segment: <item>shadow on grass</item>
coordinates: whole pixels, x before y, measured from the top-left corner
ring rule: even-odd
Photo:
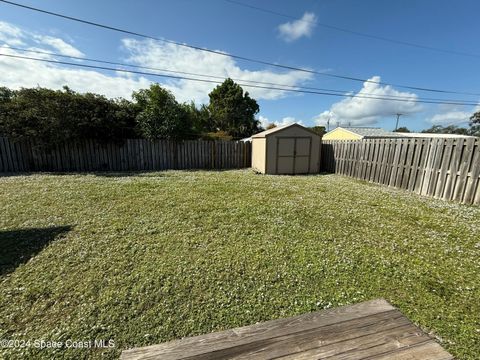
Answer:
[[[92,175],[92,176],[112,178],[119,177],[160,177],[165,176],[164,172],[216,172],[214,173],[238,170],[248,170],[251,168],[227,168],[223,169],[207,168],[197,168],[187,169],[167,168],[169,169],[147,170],[126,170],[118,171],[120,170],[76,171],[41,171],[19,172],[8,172],[0,173],[0,177],[32,176],[37,175],[63,176],[82,175]]]
[[[52,241],[59,237],[64,235],[72,229],[72,226],[69,225],[65,226],[57,226],[45,228],[32,228],[13,230],[6,230],[0,231],[0,277],[15,270],[20,265],[25,263],[31,258],[37,254]]]
[[[13,177],[41,175],[58,176],[66,176],[85,175],[89,175],[101,177],[132,177],[136,176],[151,177],[157,177],[164,176],[158,173],[165,170],[157,170],[145,171],[141,170],[135,171],[134,169],[130,171],[73,171],[69,172],[51,171],[25,172],[18,172],[0,173],[0,178],[5,177]]]

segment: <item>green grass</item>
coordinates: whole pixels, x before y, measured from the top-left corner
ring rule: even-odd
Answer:
[[[0,358],[117,358],[123,348],[153,344],[170,340],[382,297],[389,301],[423,329],[436,336],[449,351],[460,359],[477,359],[480,351],[480,208],[440,201],[332,175],[287,177],[255,175],[249,171],[201,172],[168,172],[112,176],[92,175],[37,175],[0,178],[0,283],[0,338],[9,339],[81,340],[114,339],[115,349],[59,349],[39,350],[33,347],[0,350]]]

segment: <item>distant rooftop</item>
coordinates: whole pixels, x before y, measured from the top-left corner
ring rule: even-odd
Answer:
[[[463,135],[459,134],[454,134],[434,133],[404,133],[402,134],[406,137],[427,138],[474,138],[474,136]]]
[[[399,138],[403,137],[414,138],[473,138],[473,136],[454,134],[430,133],[417,133],[413,132],[409,133],[398,132],[388,131],[381,128],[375,127],[338,127],[338,129],[343,129],[359,135],[365,138],[377,138],[381,137],[386,138],[392,137]]]
[[[373,127],[341,127],[341,128],[354,133],[360,135],[364,137],[402,137],[402,133],[398,133],[390,131],[385,130],[381,128]]]

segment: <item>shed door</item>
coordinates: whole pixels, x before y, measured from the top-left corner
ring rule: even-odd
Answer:
[[[277,174],[300,174],[309,172],[311,149],[311,137],[277,137],[277,157],[276,162],[277,166],[276,171]]]
[[[295,156],[295,160],[294,173],[297,174],[302,174],[309,173],[310,162],[311,142],[311,137],[305,138],[296,138]]]

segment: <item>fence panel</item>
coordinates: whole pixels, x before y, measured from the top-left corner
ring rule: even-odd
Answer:
[[[143,139],[128,139],[121,143],[99,143],[93,140],[87,140],[65,144],[46,149],[34,140],[15,142],[0,136],[0,172],[18,172],[41,171],[63,172],[74,171],[137,171],[179,169],[217,169],[246,168],[251,166],[251,143],[247,142],[190,140],[186,141],[177,141],[161,140],[151,141]]]
[[[480,204],[480,138],[401,138],[399,139],[381,139],[330,141],[323,141],[322,148],[322,171],[340,174],[372,182],[415,192],[419,194],[446,200],[451,200],[468,204]]]

